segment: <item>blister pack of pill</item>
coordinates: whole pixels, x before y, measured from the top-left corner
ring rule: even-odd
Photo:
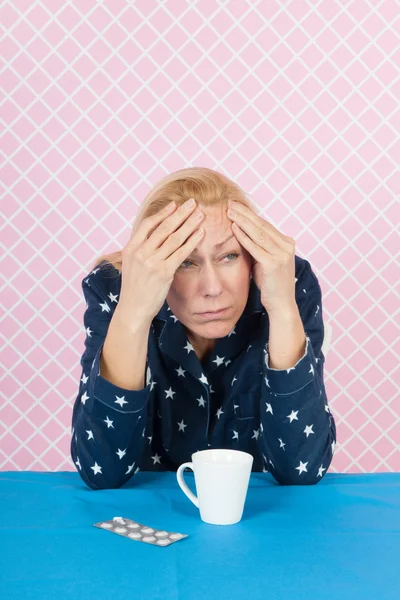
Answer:
[[[164,547],[188,537],[188,535],[175,532],[171,532],[150,527],[127,518],[119,517],[115,517],[111,520],[98,522],[94,524],[94,526],[128,538],[133,540]]]

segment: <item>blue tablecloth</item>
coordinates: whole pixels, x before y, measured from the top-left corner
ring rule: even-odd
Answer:
[[[269,474],[252,473],[242,522],[231,526],[216,526],[203,523],[196,508],[179,489],[173,472],[139,472],[123,489],[92,491],[83,484],[77,473],[1,472],[0,477],[0,599],[112,600],[135,599],[189,600],[193,599],[210,600],[260,599],[265,600],[348,600],[400,600],[400,474],[392,473],[346,475],[329,473],[316,486],[279,486]],[[126,517],[152,527],[189,534],[187,538],[166,547],[158,547],[133,540],[93,527],[94,522],[111,519],[115,516]],[[195,491],[193,474],[186,471],[185,476],[191,489]]]

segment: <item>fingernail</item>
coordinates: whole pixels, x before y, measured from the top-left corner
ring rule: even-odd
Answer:
[[[192,198],[187,201],[187,206],[190,207],[194,206],[195,205],[195,201],[194,198]]]

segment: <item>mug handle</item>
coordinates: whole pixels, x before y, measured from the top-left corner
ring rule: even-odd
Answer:
[[[198,499],[191,491],[188,487],[184,480],[183,473],[184,469],[187,467],[194,471],[192,462],[187,462],[180,465],[177,471],[177,480],[180,487],[185,494],[198,509],[199,507],[199,503]]]

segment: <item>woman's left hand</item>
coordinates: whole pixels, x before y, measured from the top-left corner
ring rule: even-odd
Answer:
[[[261,302],[268,313],[297,309],[295,294],[295,241],[277,230],[273,225],[254,213],[252,209],[241,203],[229,201],[228,217],[233,221],[232,230],[239,243],[246,249],[253,258],[253,278],[261,294]]]

